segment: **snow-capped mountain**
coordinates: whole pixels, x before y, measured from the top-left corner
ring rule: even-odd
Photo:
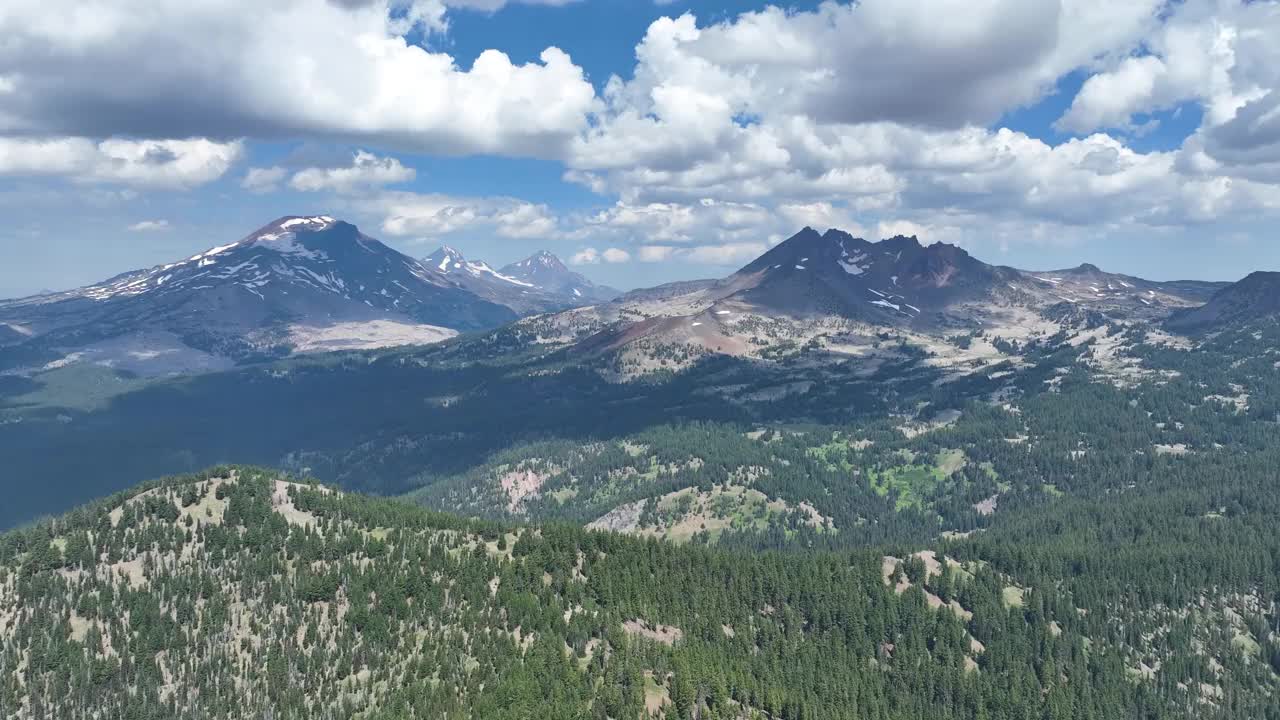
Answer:
[[[95,285],[60,293],[0,303],[0,324],[10,329],[5,366],[27,366],[40,361],[89,360],[148,372],[205,369],[294,351],[434,342],[464,331],[496,327],[519,317],[512,309],[479,296],[459,282],[359,232],[355,226],[328,216],[284,217],[235,242],[221,245],[176,262],[120,275]]]
[[[484,262],[467,260],[460,251],[448,246],[444,246],[421,261],[427,268],[440,273],[480,296],[511,308],[522,315],[562,310],[608,300],[618,295],[617,291],[593,283],[581,275],[572,272],[553,254],[543,250],[526,259],[495,270]]]
[[[505,266],[500,270],[504,275],[535,285],[545,291],[573,299],[574,304],[588,304],[610,300],[618,296],[619,292],[609,287],[596,285],[583,276],[568,269],[558,257],[546,251],[540,251],[525,259]]]

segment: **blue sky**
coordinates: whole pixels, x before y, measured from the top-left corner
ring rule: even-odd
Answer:
[[[1280,266],[1280,247],[1272,236],[1280,205],[1280,52],[1265,38],[1280,35],[1280,9],[1275,2],[1046,0],[865,0],[859,3],[606,0],[300,0],[193,8],[180,0],[157,0],[141,15],[125,0],[106,1],[98,17],[67,24],[75,0],[17,0],[0,10],[0,32],[12,39],[0,55],[0,297],[70,287],[237,239],[280,215],[324,213],[355,221],[365,232],[417,257],[445,242],[497,265],[549,248],[593,278],[622,288],[726,274],[803,226],[840,227],[873,239],[899,233],[960,244],[987,261],[1043,270],[1087,262],[1145,277],[1227,279]],[[186,41],[195,35],[210,38],[197,50]]]

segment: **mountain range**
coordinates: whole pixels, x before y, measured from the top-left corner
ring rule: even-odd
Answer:
[[[895,237],[873,243],[834,229],[822,234],[807,227],[730,276],[716,280],[677,283],[628,293],[611,302],[521,321],[542,337],[573,344],[582,352],[609,352],[621,357],[621,374],[630,377],[657,370],[679,369],[709,354],[761,359],[805,347],[825,349],[832,356],[874,363],[897,354],[866,346],[887,328],[909,336],[912,343],[964,362],[997,363],[1006,357],[988,343],[976,344],[989,352],[976,358],[974,346],[937,342],[950,336],[976,334],[1022,343],[1086,325],[1137,324],[1158,326],[1172,314],[1202,307],[1218,292],[1227,293],[1230,284],[1195,281],[1160,282],[1105,272],[1092,265],[1052,271],[1029,271],[983,263],[959,247],[941,243],[923,245],[916,237]],[[1267,314],[1266,305],[1245,305],[1237,320]]]
[[[606,301],[618,296],[619,292],[610,288],[596,285],[580,274],[572,272],[554,255],[543,250],[523,260],[495,270],[482,261],[469,261],[457,250],[448,246],[444,246],[422,260],[424,266],[438,272],[481,298],[509,307],[522,315],[543,313]]]
[[[612,296],[543,253],[497,270],[446,247],[421,261],[404,256],[330,217],[282,219],[238,242],[81,290],[3,304],[3,353],[11,370],[0,375],[0,448],[42,488],[0,511],[2,525],[122,486],[127,478],[196,469],[213,462],[244,461],[303,470],[361,489],[393,494],[429,486],[424,497],[449,508],[529,509],[553,474],[538,470],[522,495],[466,474],[483,471],[490,456],[533,438],[635,433],[667,418],[722,419],[769,424],[786,417],[833,422],[857,406],[906,428],[932,428],[942,394],[956,395],[947,404],[1017,397],[1029,377],[1058,386],[1045,368],[1068,353],[1073,371],[1122,388],[1170,381],[1183,353],[1274,323],[1277,275],[1259,273],[1238,283],[1158,282],[1103,271],[1092,265],[1032,272],[985,263],[955,246],[898,236],[877,242],[806,228],[726,278],[668,284]],[[624,505],[608,492],[596,499],[584,490],[560,512],[588,523]],[[288,409],[321,398],[346,408],[342,416],[295,417]],[[254,362],[298,350],[342,350],[310,361]],[[221,370],[189,380],[158,380],[156,369]],[[1217,381],[1214,397],[1241,397],[1243,392]],[[384,335],[353,343],[350,335],[382,327]],[[1248,407],[1266,412],[1255,394]]]
[[[183,260],[119,275],[89,287],[0,303],[0,366],[11,371],[88,362],[146,375],[225,369],[239,363],[267,360],[297,352],[433,343],[460,333],[495,328],[528,313],[561,309],[609,297],[611,292],[570,271],[551,255],[542,252],[500,273],[483,264],[467,262],[447,247],[425,261],[415,260],[361,233],[354,225],[326,216],[280,218],[236,242],[212,248]],[[535,277],[523,269],[534,265],[547,269]]]
[[[809,718],[1253,720],[1280,716],[1279,534],[1280,274],[1259,272],[1236,283],[1156,282],[1089,266],[1035,272],[985,263],[959,247],[900,236],[875,242],[807,228],[725,278],[660,285],[611,297],[543,254],[496,270],[446,248],[421,261],[396,253],[331,217],[285,218],[237,243],[74,292],[5,304],[0,339],[15,371],[0,373],[0,445],[5,491],[0,532],[0,707],[16,717],[417,717],[768,720]],[[236,367],[153,377],[84,354],[128,338],[127,354],[165,356],[162,332]],[[356,347],[270,340],[273,333],[302,337],[303,319],[319,327],[395,323],[439,342]]]

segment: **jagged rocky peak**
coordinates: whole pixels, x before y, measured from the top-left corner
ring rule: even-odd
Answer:
[[[540,250],[524,259],[510,264],[501,269],[502,273],[523,279],[532,281],[540,285],[549,279],[572,275],[567,266],[554,254],[545,250]]]
[[[896,235],[882,240],[876,244],[882,249],[893,252],[919,250],[922,246],[917,236]]]
[[[957,282],[964,282],[979,279],[986,280],[990,274],[990,267],[974,258],[961,247],[945,243],[936,243],[921,249],[918,257],[903,269],[904,277],[914,280],[923,285],[938,288],[945,287]],[[969,277],[976,274],[982,277],[978,278]]]
[[[545,271],[568,272],[567,266],[554,254],[545,250],[540,250],[530,256],[510,265],[504,269],[520,268],[530,272]]]
[[[466,261],[464,255],[458,250],[448,245],[442,245],[441,247],[429,255],[424,259],[424,263],[429,266],[442,272],[447,272],[454,267],[463,265]]]

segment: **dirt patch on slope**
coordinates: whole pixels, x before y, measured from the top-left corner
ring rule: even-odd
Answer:
[[[669,646],[673,645],[683,638],[683,632],[680,628],[664,625],[650,625],[647,621],[636,619],[627,621],[622,624],[623,630],[632,637],[640,637]]]

